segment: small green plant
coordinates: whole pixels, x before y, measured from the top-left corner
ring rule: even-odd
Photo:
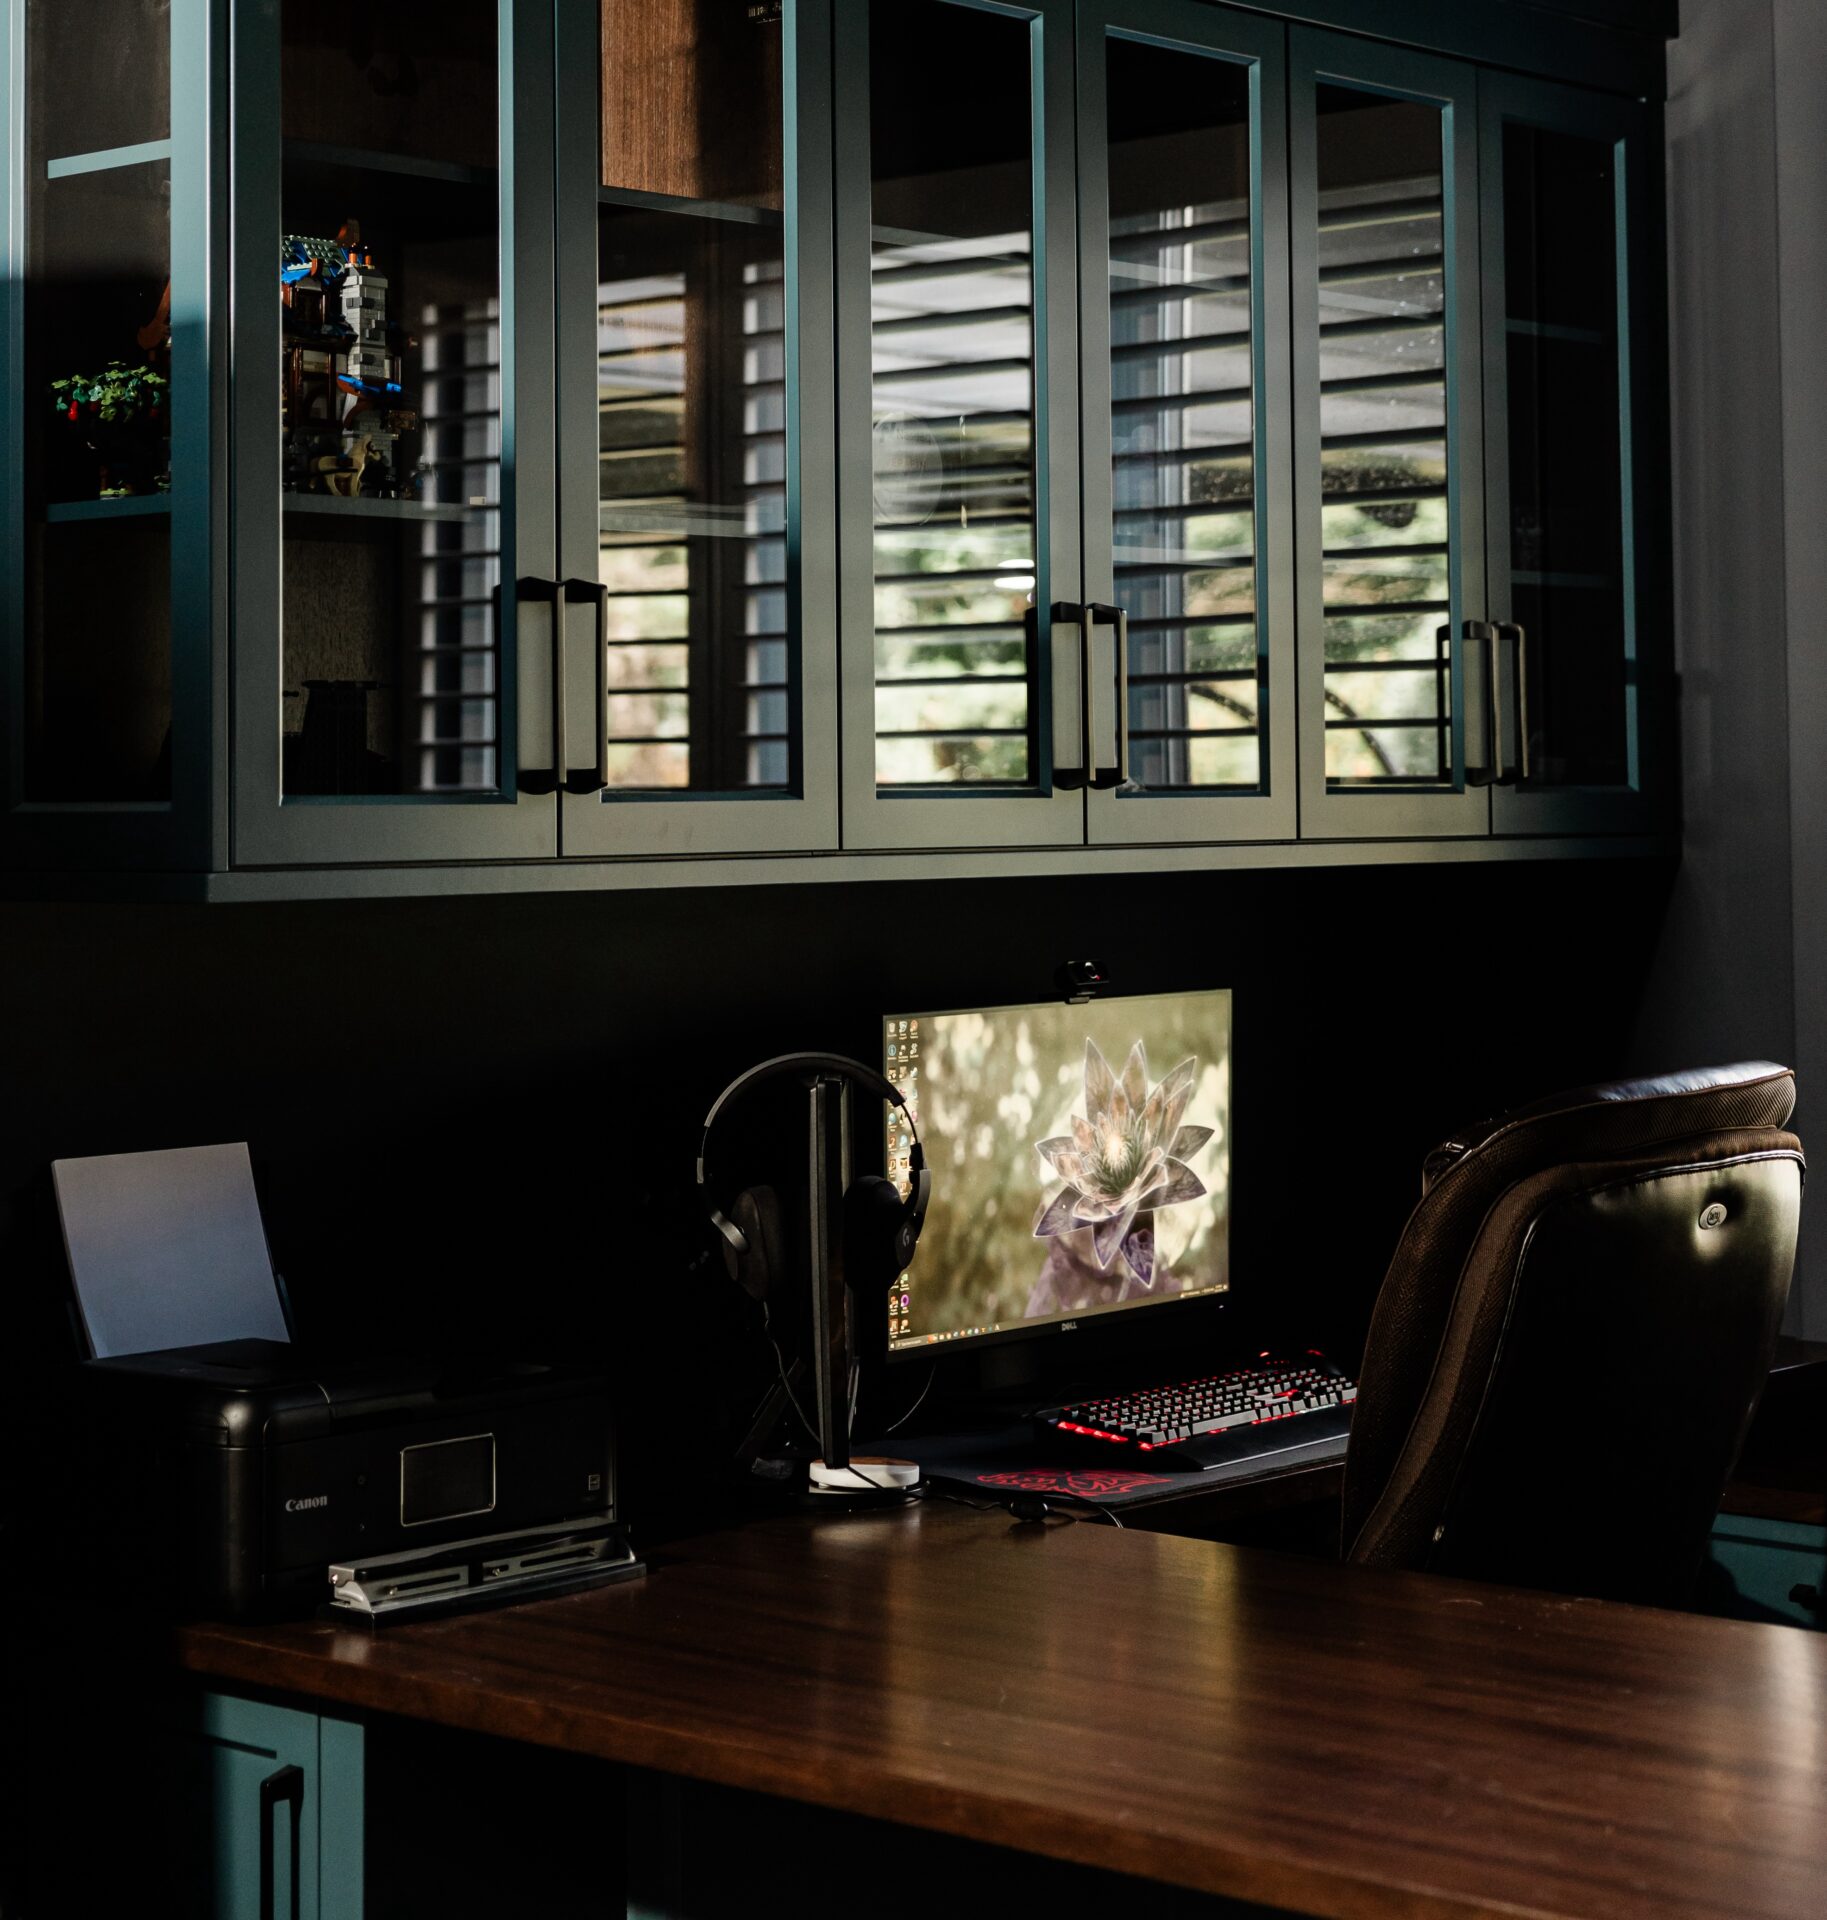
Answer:
[[[69,376],[50,383],[55,410],[76,425],[86,416],[111,426],[141,420],[150,423],[160,418],[167,406],[169,381],[165,375],[145,367],[132,367],[113,361],[99,374]]]
[[[112,362],[98,374],[70,376],[50,382],[51,400],[66,433],[62,480],[54,483],[71,497],[116,498],[168,488],[169,378],[151,368]],[[92,466],[76,450],[79,445],[95,458]]]

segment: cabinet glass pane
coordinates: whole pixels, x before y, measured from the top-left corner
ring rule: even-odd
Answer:
[[[606,591],[606,685],[609,789],[738,793],[787,790],[797,781],[798,727],[788,559],[787,366],[783,269],[781,24],[778,8],[717,6],[712,0],[605,0],[602,9],[602,127],[597,306],[599,578]]]
[[[879,0],[870,11],[873,465],[877,787],[1024,786],[1035,778],[1033,609],[1037,565],[1034,445],[1033,188],[1030,26],[1018,18],[936,0]]]
[[[1617,265],[1617,177],[1611,144],[1510,122],[1502,137],[1511,612],[1526,634],[1526,686],[1531,785],[1623,785],[1629,781],[1623,452]]]
[[[501,572],[501,372],[497,8],[487,0],[377,0],[358,9],[283,0],[281,235],[276,236],[282,417],[284,789],[288,797],[495,793],[502,785],[497,589]]]
[[[1317,88],[1319,322],[1327,786],[1340,789],[1448,785],[1452,778],[1450,658],[1442,635],[1449,621],[1451,565],[1448,477],[1442,111],[1334,84]]]
[[[171,793],[170,202],[168,7],[135,0],[78,8],[65,0],[31,0],[26,8],[25,273],[22,386],[25,396],[22,557],[25,621],[22,789],[28,802],[162,802]]]
[[[1151,791],[1260,785],[1265,674],[1257,630],[1250,82],[1241,65],[1115,37],[1107,43],[1114,570],[1116,597],[1129,616],[1130,773],[1134,784]]]

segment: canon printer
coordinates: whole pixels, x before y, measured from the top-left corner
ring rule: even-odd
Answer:
[[[238,1144],[55,1162],[52,1169],[70,1264],[79,1346],[90,1355],[74,1368],[75,1444],[50,1450],[60,1467],[38,1487],[51,1525],[72,1541],[60,1565],[89,1571],[88,1590],[148,1599],[167,1610],[234,1616],[325,1606],[374,1619],[552,1591],[639,1570],[618,1530],[609,1388],[601,1375],[573,1367],[431,1354],[348,1357],[293,1344],[289,1308],[270,1261],[246,1147]]]
[[[183,1610],[224,1616],[283,1611],[334,1601],[379,1613],[388,1602],[478,1595],[491,1581],[517,1591],[626,1558],[612,1532],[617,1520],[609,1397],[602,1378],[575,1369],[524,1363],[504,1367],[411,1358],[319,1363],[288,1343],[242,1340],[86,1362],[78,1367],[84,1427],[110,1461],[111,1557],[119,1570],[130,1533],[135,1580]],[[353,1577],[378,1566],[396,1592]],[[332,1589],[332,1569],[343,1570],[348,1596]]]

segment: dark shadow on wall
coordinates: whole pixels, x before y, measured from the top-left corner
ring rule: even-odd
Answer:
[[[1045,999],[1061,958],[1092,954],[1127,992],[1229,985],[1235,994],[1233,1241],[1237,1304],[1353,1358],[1386,1257],[1416,1191],[1420,1157],[1443,1132],[1506,1103],[1623,1067],[1668,881],[1664,869],[1593,863],[812,887],[265,907],[35,906],[0,909],[0,1086],[0,1353],[15,1396],[35,1397],[65,1346],[63,1265],[44,1170],[53,1157],[233,1139],[250,1141],[273,1247],[308,1338],[379,1346],[435,1338],[494,1350],[600,1356],[622,1380],[635,1440],[627,1463],[630,1503],[662,1505],[716,1429],[719,1368],[741,1372],[753,1355],[715,1265],[690,1266],[705,1244],[689,1185],[699,1122],[714,1093],[750,1062],[799,1046],[872,1055],[883,1011]],[[788,1086],[727,1140],[726,1172],[793,1181],[798,1115]]]

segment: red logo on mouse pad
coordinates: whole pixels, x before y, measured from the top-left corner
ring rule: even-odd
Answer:
[[[976,1484],[1026,1492],[1071,1494],[1092,1498],[1115,1495],[1167,1483],[1172,1476],[1132,1471],[1096,1469],[1075,1471],[1023,1469],[975,1475]]]

